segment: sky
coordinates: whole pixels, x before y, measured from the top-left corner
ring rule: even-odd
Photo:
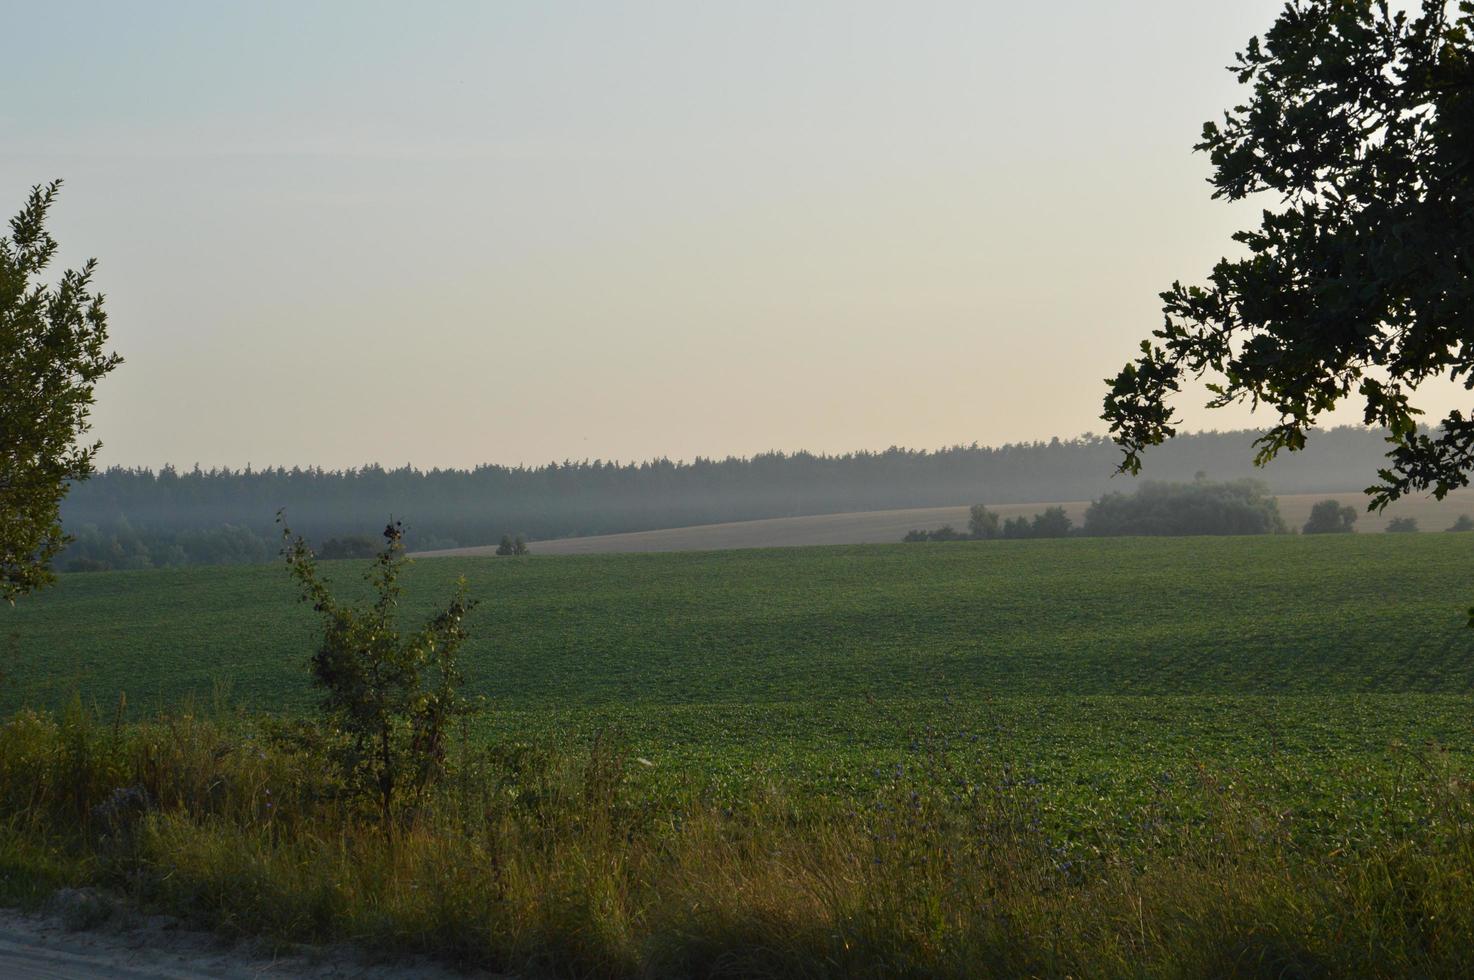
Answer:
[[[99,386],[93,424],[105,465],[465,465],[612,459],[988,444],[1099,432],[1104,384],[1160,320],[1158,293],[1177,279],[1199,282],[1266,201],[1237,206],[1210,199],[1208,160],[1190,150],[1205,122],[1236,102],[1231,56],[1272,22],[1280,0],[1001,3],[988,0],[661,2],[115,4],[0,0],[0,86],[14,96],[0,101],[0,211],[13,214],[35,182],[66,179],[51,225],[64,248],[54,272],[95,255],[122,366]],[[1200,410],[1201,397],[1183,403],[1188,428],[1234,428],[1254,421],[1245,410]]]

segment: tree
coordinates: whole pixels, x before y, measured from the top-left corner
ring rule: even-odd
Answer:
[[[1029,519],[1020,515],[1004,521],[1001,530],[1001,537],[1008,539],[1025,539],[1033,536],[1033,531]]]
[[[1334,499],[1325,499],[1315,504],[1312,508],[1309,518],[1303,528],[1303,533],[1308,534],[1335,533],[1351,533],[1358,516],[1357,511],[1351,506],[1342,504]]]
[[[1284,533],[1286,529],[1276,501],[1264,483],[1252,480],[1215,483],[1200,477],[1190,484],[1144,481],[1132,495],[1118,492],[1103,495],[1086,509],[1083,533],[1092,536],[1226,535]]]
[[[1178,422],[1169,403],[1187,376],[1212,378],[1210,408],[1237,403],[1271,407],[1279,421],[1257,441],[1256,463],[1302,448],[1316,419],[1346,398],[1360,398],[1366,423],[1386,427],[1391,445],[1379,484],[1368,489],[1373,507],[1381,507],[1408,492],[1430,490],[1438,497],[1467,484],[1474,461],[1474,417],[1451,411],[1434,433],[1419,428],[1411,396],[1422,382],[1442,375],[1474,384],[1474,114],[1474,3],[1461,1],[1452,17],[1444,0],[1423,0],[1416,16],[1394,11],[1377,0],[1290,0],[1264,39],[1252,38],[1232,69],[1252,93],[1220,123],[1206,123],[1197,150],[1210,154],[1214,197],[1237,201],[1265,193],[1280,201],[1255,227],[1232,236],[1248,254],[1218,262],[1206,287],[1174,285],[1163,294],[1164,324],[1110,383],[1103,416],[1124,454],[1120,469],[1138,473],[1143,450],[1175,435]]]
[[[1065,537],[1071,532],[1073,523],[1062,506],[1047,507],[1043,512],[1034,516],[1030,530],[1032,537],[1042,538]]]
[[[1448,532],[1463,532],[1474,531],[1474,519],[1466,514],[1462,514],[1456,520],[1453,525],[1446,529]]]
[[[95,384],[122,362],[120,357],[106,351],[107,321],[102,294],[91,291],[96,262],[90,259],[78,270],[66,270],[54,286],[40,280],[59,246],[45,229],[45,221],[62,183],[32,187],[27,203],[10,222],[10,236],[0,239],[0,596],[10,602],[54,580],[51,564],[68,540],[61,527],[60,506],[71,484],[89,477],[100,443],[82,444],[78,441],[90,429],[89,416]]]
[[[531,552],[523,535],[518,534],[515,538],[509,535],[503,535],[495,551],[496,556],[525,556]]]
[[[968,526],[971,536],[976,539],[991,539],[997,537],[1000,532],[1000,523],[998,515],[988,510],[984,504],[975,504],[970,509],[969,522]]]
[[[476,706],[463,696],[458,650],[467,637],[464,621],[476,604],[466,598],[466,583],[462,577],[448,605],[415,632],[402,636],[395,621],[400,594],[399,575],[405,562],[402,525],[394,521],[383,530],[384,546],[365,575],[377,598],[371,605],[345,604],[334,598],[318,571],[315,558],[302,537],[293,535],[279,514],[284,544],[282,552],[305,601],[326,621],[323,639],[311,662],[313,683],[322,691],[321,709],[338,739],[337,759],[347,786],[376,800],[383,828],[391,836],[398,801],[406,790],[418,799],[443,772],[450,722],[473,712]]]
[[[1416,519],[1412,517],[1398,517],[1390,520],[1384,530],[1388,533],[1416,533],[1419,529]]]

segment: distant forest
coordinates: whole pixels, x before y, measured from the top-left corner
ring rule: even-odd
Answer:
[[[79,539],[63,557],[60,568],[118,568],[269,560],[276,552],[275,513],[283,508],[293,528],[316,542],[375,535],[391,515],[404,520],[411,550],[491,544],[507,533],[542,539],[776,517],[974,503],[1056,502],[1093,499],[1108,491],[1132,489],[1135,479],[1111,476],[1120,454],[1107,437],[1090,436],[988,447],[973,445],[931,451],[902,449],[834,455],[767,453],[745,458],[625,463],[594,461],[553,463],[537,467],[484,465],[470,470],[404,468],[192,470],[111,468],[72,488],[63,508],[64,526]],[[1373,482],[1386,448],[1382,433],[1354,426],[1316,432],[1305,451],[1284,455],[1262,471],[1251,466],[1253,430],[1185,434],[1148,453],[1141,479],[1188,481],[1201,472],[1216,481],[1258,476],[1277,494],[1360,490]]]

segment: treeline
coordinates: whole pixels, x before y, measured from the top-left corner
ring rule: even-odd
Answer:
[[[985,505],[976,504],[971,507],[968,530],[964,533],[948,525],[930,531],[918,529],[909,530],[902,540],[907,543],[960,541],[967,540],[1056,538],[1069,536],[1075,532],[1073,521],[1062,507],[1054,506],[1030,517],[1018,516],[1000,521],[999,515],[989,510]]]
[[[982,499],[994,503],[1091,499],[1136,481],[1111,476],[1120,454],[1108,439],[1088,434],[1076,439],[984,446],[960,446],[934,451],[900,449],[835,455],[768,453],[742,458],[622,463],[597,460],[514,467],[487,465],[468,470],[367,467],[338,471],[310,468],[158,470],[113,467],[74,487],[62,508],[65,527],[79,538],[60,565],[87,559],[114,567],[263,560],[276,552],[274,517],[280,508],[314,544],[369,533],[391,516],[405,518],[407,542],[412,551],[486,544],[515,533],[532,540],[763,518],[953,504]],[[1202,469],[1219,479],[1259,474],[1280,494],[1364,488],[1382,461],[1385,442],[1378,431],[1347,427],[1315,433],[1306,452],[1286,455],[1262,472],[1251,467],[1253,431],[1188,434],[1148,454],[1144,477],[1183,482]]]
[[[1083,525],[1077,529],[1062,507],[1050,507],[1030,518],[1021,515],[1003,521],[983,504],[972,505],[966,533],[947,525],[933,530],[912,529],[902,538],[906,542],[942,542],[975,540],[1067,537],[1244,535],[1291,533],[1266,483],[1251,479],[1215,483],[1200,476],[1190,483],[1145,481],[1132,493],[1112,492],[1092,502],[1085,511]],[[1314,505],[1301,534],[1352,533],[1359,511],[1331,497]],[[1416,533],[1420,528],[1412,516],[1390,519],[1385,529],[1388,533]],[[1465,513],[1446,529],[1451,532],[1474,532],[1474,519]]]
[[[1111,492],[1092,502],[1085,511],[1083,526],[1077,529],[1062,507],[1050,507],[1030,518],[1018,516],[1000,522],[999,516],[980,503],[971,507],[967,534],[946,526],[932,531],[912,530],[902,539],[907,542],[1039,538],[1078,536],[1175,536],[1286,533],[1288,529],[1278,510],[1278,503],[1264,482],[1251,479],[1223,482],[1208,481],[1201,474],[1190,483],[1145,481],[1133,493]],[[1318,504],[1305,532],[1343,529],[1337,527],[1313,527],[1324,506]],[[1357,513],[1348,506],[1350,521],[1354,522]],[[1332,520],[1346,521],[1338,509]],[[1334,499],[1322,503],[1341,508]]]
[[[1190,483],[1145,482],[1133,493],[1112,492],[1092,503],[1085,513],[1083,532],[1093,536],[1165,536],[1287,533],[1288,529],[1279,511],[1277,502],[1264,482],[1251,479],[1215,482],[1199,478]]]

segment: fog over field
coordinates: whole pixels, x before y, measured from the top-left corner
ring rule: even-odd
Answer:
[[[612,462],[586,459],[529,467],[482,466],[471,470],[422,470],[369,466],[340,472],[315,469],[213,470],[107,470],[75,488],[64,504],[65,523],[79,535],[68,560],[91,557],[115,567],[266,560],[275,554],[273,519],[283,508],[293,525],[319,543],[333,537],[374,535],[390,514],[406,521],[408,547],[422,551],[493,545],[506,533],[545,540],[747,521],[917,508],[1080,502],[1136,487],[1144,480],[1171,481],[1261,479],[1277,494],[1343,493],[1361,490],[1384,460],[1385,434],[1371,429],[1345,427],[1318,432],[1302,452],[1285,453],[1263,470],[1251,465],[1256,431],[1185,434],[1148,453],[1141,476],[1112,475],[1122,460],[1118,447],[1101,436],[990,446],[969,445],[931,451],[897,448],[832,456],[772,453],[746,458]],[[895,540],[907,529],[877,529],[858,540]]]
[[[616,534],[535,541],[537,555],[551,555],[714,550],[897,542],[912,529],[933,529],[948,525],[964,530],[969,518],[969,506],[906,509],[748,521]],[[1358,510],[1357,532],[1381,532],[1396,518],[1413,518],[1422,530],[1444,530],[1464,514],[1474,517],[1474,488],[1452,492],[1443,502],[1428,498],[1404,499],[1381,511],[1364,512],[1365,496],[1360,493],[1282,495],[1277,498],[1280,512],[1291,529],[1303,526],[1314,504],[1329,498]],[[990,508],[1002,518],[1030,517],[1057,502],[993,504]],[[494,555],[496,545],[418,552],[419,557]],[[1089,501],[1061,502],[1066,512],[1077,525],[1082,524]]]

